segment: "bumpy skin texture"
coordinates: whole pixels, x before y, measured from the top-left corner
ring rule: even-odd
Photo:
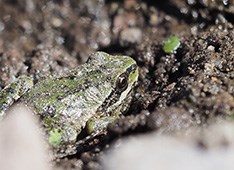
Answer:
[[[133,59],[127,56],[113,56],[103,52],[97,52],[90,56],[90,57],[86,63],[62,76],[48,78],[41,81],[36,84],[22,96],[21,101],[31,108],[41,117],[43,125],[48,133],[49,142],[56,151],[56,156],[58,157],[70,154],[75,153],[77,137],[86,125],[89,134],[95,135],[101,133],[106,127],[108,123],[116,119],[120,114],[126,110],[131,98],[130,94],[138,78],[138,71],[136,63]]]
[[[17,80],[5,87],[0,93],[0,120],[4,118],[7,110],[9,107],[23,95],[24,95],[24,93],[33,87],[33,82],[30,77],[24,76],[20,76]]]

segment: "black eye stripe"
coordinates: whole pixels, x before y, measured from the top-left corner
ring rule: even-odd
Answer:
[[[121,90],[118,90],[118,87],[115,86],[115,87],[111,93],[105,100],[101,106],[99,106],[99,109],[98,107],[97,112],[106,112],[102,110],[104,110],[112,105],[118,101],[123,91],[127,89],[126,88]],[[126,75],[127,79],[128,82],[128,77],[130,73],[135,71],[137,68],[137,66],[138,65],[134,64],[132,65],[128,68],[126,69],[125,73],[122,73]]]
[[[113,90],[115,91],[112,91],[111,93],[105,100],[102,104],[102,105],[98,107],[97,112],[103,113],[105,112],[104,110],[118,101],[121,95],[121,93],[117,91]]]
[[[129,72],[133,72],[137,69],[137,65],[135,64],[131,65],[128,69],[127,67],[126,73],[129,74],[131,73]]]

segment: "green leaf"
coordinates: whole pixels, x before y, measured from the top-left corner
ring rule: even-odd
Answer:
[[[176,51],[176,50],[180,45],[180,41],[178,37],[176,36],[170,36],[166,41],[164,44],[163,49],[165,53],[171,53]]]

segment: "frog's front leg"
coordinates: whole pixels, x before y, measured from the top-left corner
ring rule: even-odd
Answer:
[[[3,119],[8,108],[16,101],[26,92],[33,86],[33,81],[30,77],[26,76],[20,76],[13,82],[5,87],[0,93],[0,120]]]
[[[86,127],[87,133],[92,135],[93,136],[99,135],[99,134],[103,133],[106,129],[108,124],[115,121],[118,117],[116,116],[110,116],[104,115],[106,116],[98,117],[94,117],[89,120],[86,124]]]

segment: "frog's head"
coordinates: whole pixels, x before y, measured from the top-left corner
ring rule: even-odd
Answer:
[[[92,63],[93,64],[101,71],[106,75],[108,80],[111,84],[112,86],[112,90],[108,97],[105,100],[102,105],[101,107],[100,105],[99,111],[102,111],[104,108],[106,113],[107,112],[113,114],[124,111],[124,109],[120,107],[125,103],[125,105],[130,102],[128,96],[129,98],[130,93],[135,85],[136,85],[138,78],[138,74],[139,74],[137,65],[135,60],[130,57],[126,56],[117,55],[113,56],[103,52],[96,52],[96,53],[92,55],[88,62]]]

